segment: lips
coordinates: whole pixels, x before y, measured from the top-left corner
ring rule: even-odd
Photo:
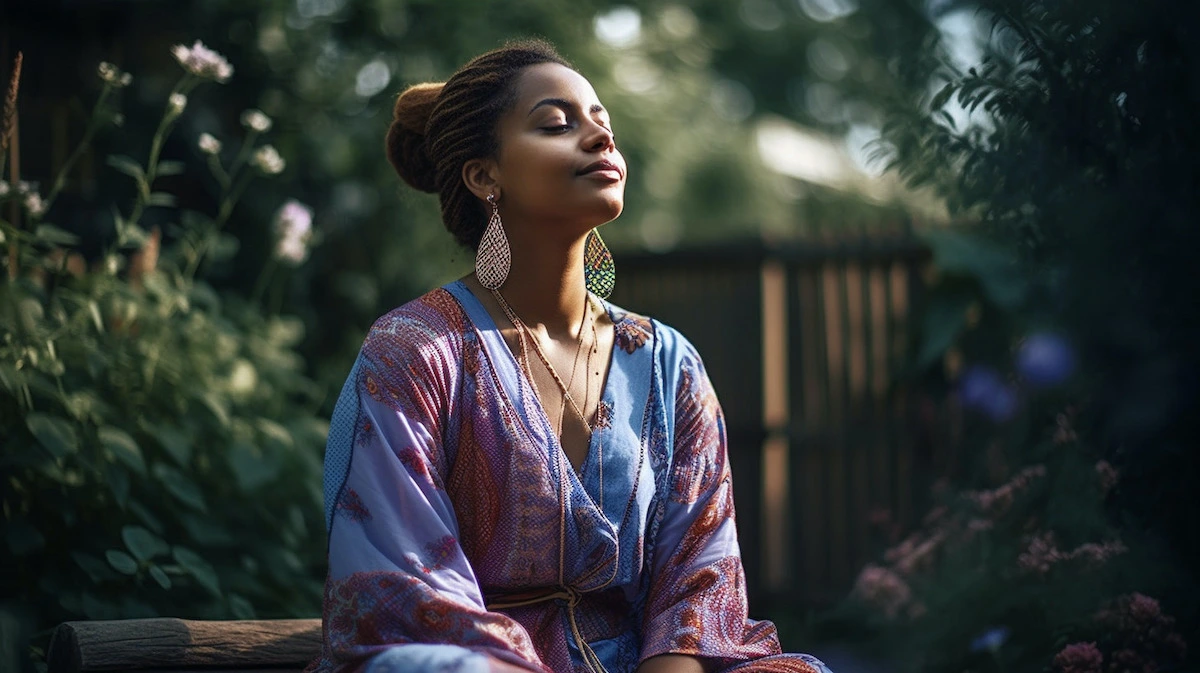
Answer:
[[[579,176],[588,175],[596,175],[605,176],[618,180],[623,177],[623,172],[619,166],[612,162],[607,160],[600,160],[589,165],[578,172]]]

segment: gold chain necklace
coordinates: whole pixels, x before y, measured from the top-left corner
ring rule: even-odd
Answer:
[[[590,433],[593,429],[591,424],[572,396],[568,386],[562,379],[545,354],[538,339],[521,319],[497,290],[493,289],[491,293],[501,307],[507,317],[517,329],[522,351],[524,351],[524,337],[527,332],[531,338],[535,352],[562,392],[564,399],[572,408]],[[584,327],[581,320],[579,331],[580,338],[577,343],[575,358],[576,364],[581,350],[582,350]],[[533,380],[532,371],[529,370],[530,380],[537,392],[536,385]],[[585,310],[584,320],[591,311]],[[588,394],[590,397],[590,380]],[[594,334],[594,319],[592,328]],[[590,295],[588,299],[590,309]]]

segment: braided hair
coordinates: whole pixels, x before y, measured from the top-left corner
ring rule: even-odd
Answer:
[[[390,162],[403,180],[418,190],[439,194],[443,223],[460,245],[473,249],[478,247],[487,222],[487,213],[462,180],[462,168],[467,161],[478,158],[494,158],[498,151],[497,125],[501,117],[516,104],[516,81],[525,68],[546,62],[571,67],[549,43],[539,40],[527,40],[511,43],[472,59],[444,83],[423,83],[409,87],[396,100],[393,119],[386,137],[386,151]]]

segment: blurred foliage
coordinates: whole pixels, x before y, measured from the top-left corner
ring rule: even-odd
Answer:
[[[379,314],[468,269],[471,254],[456,248],[440,225],[436,199],[402,187],[382,155],[382,144],[395,94],[410,83],[444,79],[469,58],[510,38],[539,34],[551,40],[590,78],[612,113],[619,143],[631,165],[625,215],[604,234],[616,251],[743,236],[790,236],[815,223],[834,227],[845,218],[861,220],[881,208],[856,194],[804,183],[765,168],[757,151],[755,124],[776,115],[834,134],[880,121],[880,109],[912,81],[910,65],[936,54],[934,24],[917,0],[702,1],[689,3],[532,0],[480,4],[459,0],[293,0],[111,3],[93,5],[59,0],[13,4],[14,42],[37,36],[47,78],[68,67],[60,54],[88,53],[138,71],[151,90],[168,86],[151,57],[171,44],[200,38],[232,59],[237,69],[219,101],[202,113],[185,115],[177,142],[164,150],[172,159],[195,161],[194,138],[203,131],[219,137],[238,126],[239,110],[255,106],[277,120],[276,143],[292,164],[268,189],[248,195],[240,217],[262,219],[284,194],[300,195],[313,208],[325,242],[310,264],[296,274],[283,303],[309,327],[304,348],[318,380],[335,387],[344,376],[366,328]],[[250,230],[234,263],[213,268],[216,284],[248,287],[269,243]],[[78,96],[69,86],[46,92],[46,97],[60,101]],[[207,196],[194,185],[178,185],[200,201]]]
[[[186,72],[167,98],[145,160],[111,154],[106,162],[134,186],[135,198],[86,205],[94,218],[113,222],[118,233],[93,265],[71,249],[80,239],[49,222],[62,180],[43,195],[32,184],[0,182],[0,238],[8,252],[4,281],[0,285],[0,500],[5,556],[14,560],[0,580],[3,619],[16,626],[6,630],[3,662],[13,663],[21,638],[70,618],[110,619],[173,615],[201,618],[245,618],[313,614],[319,604],[323,572],[320,459],[327,424],[317,419],[323,392],[306,374],[296,346],[304,335],[300,320],[265,313],[254,299],[219,293],[202,278],[206,264],[233,255],[237,241],[220,231],[244,187],[279,168],[251,128],[232,164],[210,157],[212,176],[220,185],[220,206],[213,215],[175,207],[172,195],[157,190],[159,178],[186,175],[183,163],[159,159],[158,151],[191,101],[212,90],[202,77]],[[117,97],[128,81],[121,71],[102,65],[102,90],[79,149],[62,168],[67,173],[95,133],[121,120]],[[160,249],[160,230],[143,228],[142,214],[151,210],[168,219],[176,244]],[[263,268],[263,288],[273,285],[274,266]],[[45,645],[45,631],[34,642]]]
[[[865,570],[855,597],[830,618],[839,632],[865,634],[903,670],[1120,671],[1182,670],[1185,650],[1200,637],[1200,598],[1194,570],[1200,566],[1200,543],[1194,533],[1200,458],[1194,449],[1197,427],[1197,278],[1192,259],[1197,241],[1196,154],[1200,147],[1195,125],[1180,122],[1200,113],[1200,55],[1189,39],[1200,27],[1200,10],[1180,3],[1072,3],[982,0],[950,4],[977,12],[986,40],[981,63],[945,63],[927,74],[939,84],[923,95],[924,113],[900,106],[884,128],[882,152],[909,181],[938,188],[957,216],[981,222],[978,227],[930,235],[937,270],[926,300],[912,372],[926,396],[923,409],[950,449],[940,508],[909,541],[889,549],[881,565]],[[881,615],[879,596],[901,596],[915,611]],[[1002,494],[1010,503],[1003,518],[981,512],[980,502]]]

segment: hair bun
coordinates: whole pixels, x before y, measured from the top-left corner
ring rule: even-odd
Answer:
[[[427,150],[425,130],[430,116],[444,85],[440,83],[424,83],[411,86],[400,94],[395,103],[393,119],[386,136],[386,152],[389,160],[401,178],[416,189],[434,194],[437,190],[435,165]]]

